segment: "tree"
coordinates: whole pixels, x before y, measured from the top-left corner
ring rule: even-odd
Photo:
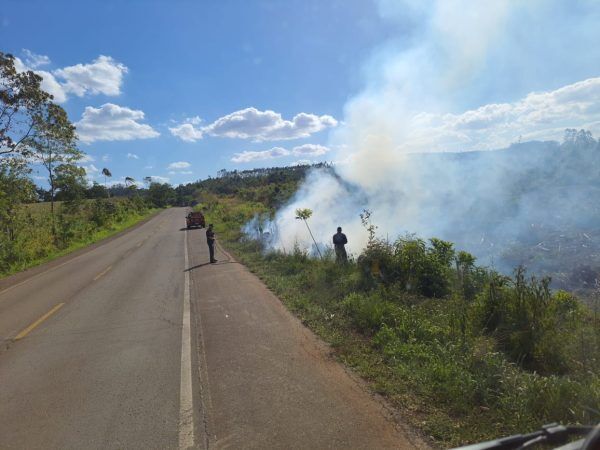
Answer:
[[[87,198],[95,199],[102,198],[107,198],[108,194],[107,189],[103,186],[94,181],[91,187],[87,189],[86,194]]]
[[[165,183],[163,184],[152,182],[149,187],[148,192],[148,197],[154,206],[162,208],[174,203],[176,199],[176,193],[174,189],[169,184]]]
[[[596,145],[596,141],[590,131],[582,129],[578,130],[574,129],[565,129],[563,146],[568,146],[571,148],[591,148]]]
[[[15,67],[15,61],[12,55],[0,52],[0,156],[19,154],[25,156],[30,152],[26,142],[35,130],[37,118],[52,100],[52,96],[41,89],[42,77],[31,71],[19,73]]]
[[[82,154],[76,147],[77,138],[75,132],[75,128],[69,120],[67,114],[63,108],[53,103],[49,103],[34,115],[34,132],[26,139],[25,144],[32,153],[34,160],[39,163],[47,170],[50,189],[52,225],[53,235],[55,235],[55,223],[54,204],[56,189],[55,170],[58,165],[67,164],[72,165],[76,161],[81,158]]]
[[[300,209],[296,209],[296,219],[301,220],[304,222],[314,243],[318,253],[321,258],[323,257],[310,228],[307,221],[312,215],[313,211],[311,209],[305,208],[298,208]]]
[[[105,179],[105,187],[107,190],[108,193],[107,181],[107,177],[108,178],[112,177],[112,175],[108,168],[103,168],[101,173],[104,175]],[[110,197],[110,194],[109,195]]]
[[[21,158],[8,158],[0,161],[0,232],[10,241],[14,240],[15,234],[18,228],[17,221],[21,207],[23,203],[35,201],[36,195],[35,186],[27,176],[29,171],[25,161]],[[2,240],[0,234],[0,248]]]
[[[71,164],[61,164],[55,168],[55,186],[59,191],[57,195],[57,200],[62,200],[72,203],[77,202],[85,197],[87,187],[86,172],[84,168]]]

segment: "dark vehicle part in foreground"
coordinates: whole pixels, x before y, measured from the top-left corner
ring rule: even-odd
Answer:
[[[200,212],[190,212],[186,217],[186,225],[188,229],[192,228],[193,227],[205,228],[205,220],[204,215]]]
[[[550,448],[547,446],[560,446],[553,449],[558,450],[600,450],[600,425],[594,426],[565,426],[555,423],[542,426],[542,429],[528,434],[520,434],[481,443],[459,447],[453,450],[461,450],[522,449],[532,448],[538,445],[543,445],[543,448]],[[572,438],[577,436],[585,436],[587,437],[571,442],[567,442]]]

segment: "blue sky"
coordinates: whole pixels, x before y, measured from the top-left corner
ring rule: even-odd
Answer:
[[[62,104],[73,122],[79,122],[86,107],[98,108],[109,103],[144,113],[144,119],[137,121],[152,127],[161,136],[142,139],[118,140],[95,140],[91,137],[79,146],[96,160],[91,163],[97,168],[108,167],[116,179],[129,175],[139,180],[148,175],[164,177],[175,183],[204,178],[222,168],[248,168],[265,164],[232,162],[235,153],[279,147],[291,149],[308,143],[326,145],[328,127],[297,139],[256,141],[252,138],[204,137],[193,142],[184,142],[169,131],[189,118],[199,117],[203,126],[234,112],[248,108],[276,112],[289,121],[300,112],[339,119],[346,99],[362,86],[360,66],[373,47],[394,31],[381,21],[372,3],[316,0],[270,1],[54,1],[6,0],[0,13],[2,51],[13,53],[25,62],[24,49],[49,58],[50,64],[41,65],[36,69],[51,72],[79,64],[90,65],[102,55],[111,58],[110,64],[125,66],[116,94],[86,92],[81,97],[71,92]],[[326,160],[328,155],[292,155],[278,159],[277,164],[287,164],[301,159]],[[167,167],[174,162],[187,162],[190,166],[175,173]]]
[[[297,161],[345,160],[344,149],[376,134],[392,139],[395,149],[465,150],[500,147],[522,136],[533,139],[555,138],[565,126],[586,126],[593,130],[600,129],[600,120],[593,106],[599,98],[599,4],[591,0],[532,0],[528,2],[491,1],[482,9],[464,1],[366,0],[315,0],[129,1],[4,0],[0,16],[0,49],[18,56],[20,69],[35,69],[78,127],[82,149],[91,157],[84,163],[91,179],[102,180],[97,171],[109,167],[116,182],[129,175],[140,181],[147,175],[176,184],[216,175],[217,170],[291,164]],[[583,95],[592,99],[585,115],[572,115],[583,108],[575,100]],[[553,117],[531,122],[541,110],[554,112]],[[411,123],[411,130],[402,129],[401,123]],[[542,103],[555,109],[535,106]]]

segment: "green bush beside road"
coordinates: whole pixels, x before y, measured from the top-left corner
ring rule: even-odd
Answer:
[[[65,254],[114,234],[131,226],[155,212],[141,197],[127,198],[103,199],[87,200],[75,203],[66,203],[60,202],[55,204],[54,227],[53,232],[53,220],[48,203],[39,203],[24,205],[12,216],[9,232],[0,233],[0,277],[9,275]]]

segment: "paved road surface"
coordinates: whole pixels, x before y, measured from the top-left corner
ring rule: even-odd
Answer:
[[[345,448],[414,448],[424,444],[402,431],[388,419],[384,406],[370,397],[328,354],[327,349],[291,315],[258,279],[219,250],[219,264],[209,265],[204,230],[184,231],[184,208],[168,209],[140,227],[88,251],[2,282],[0,288],[0,437],[1,449],[42,448],[80,449],[89,448]]]

